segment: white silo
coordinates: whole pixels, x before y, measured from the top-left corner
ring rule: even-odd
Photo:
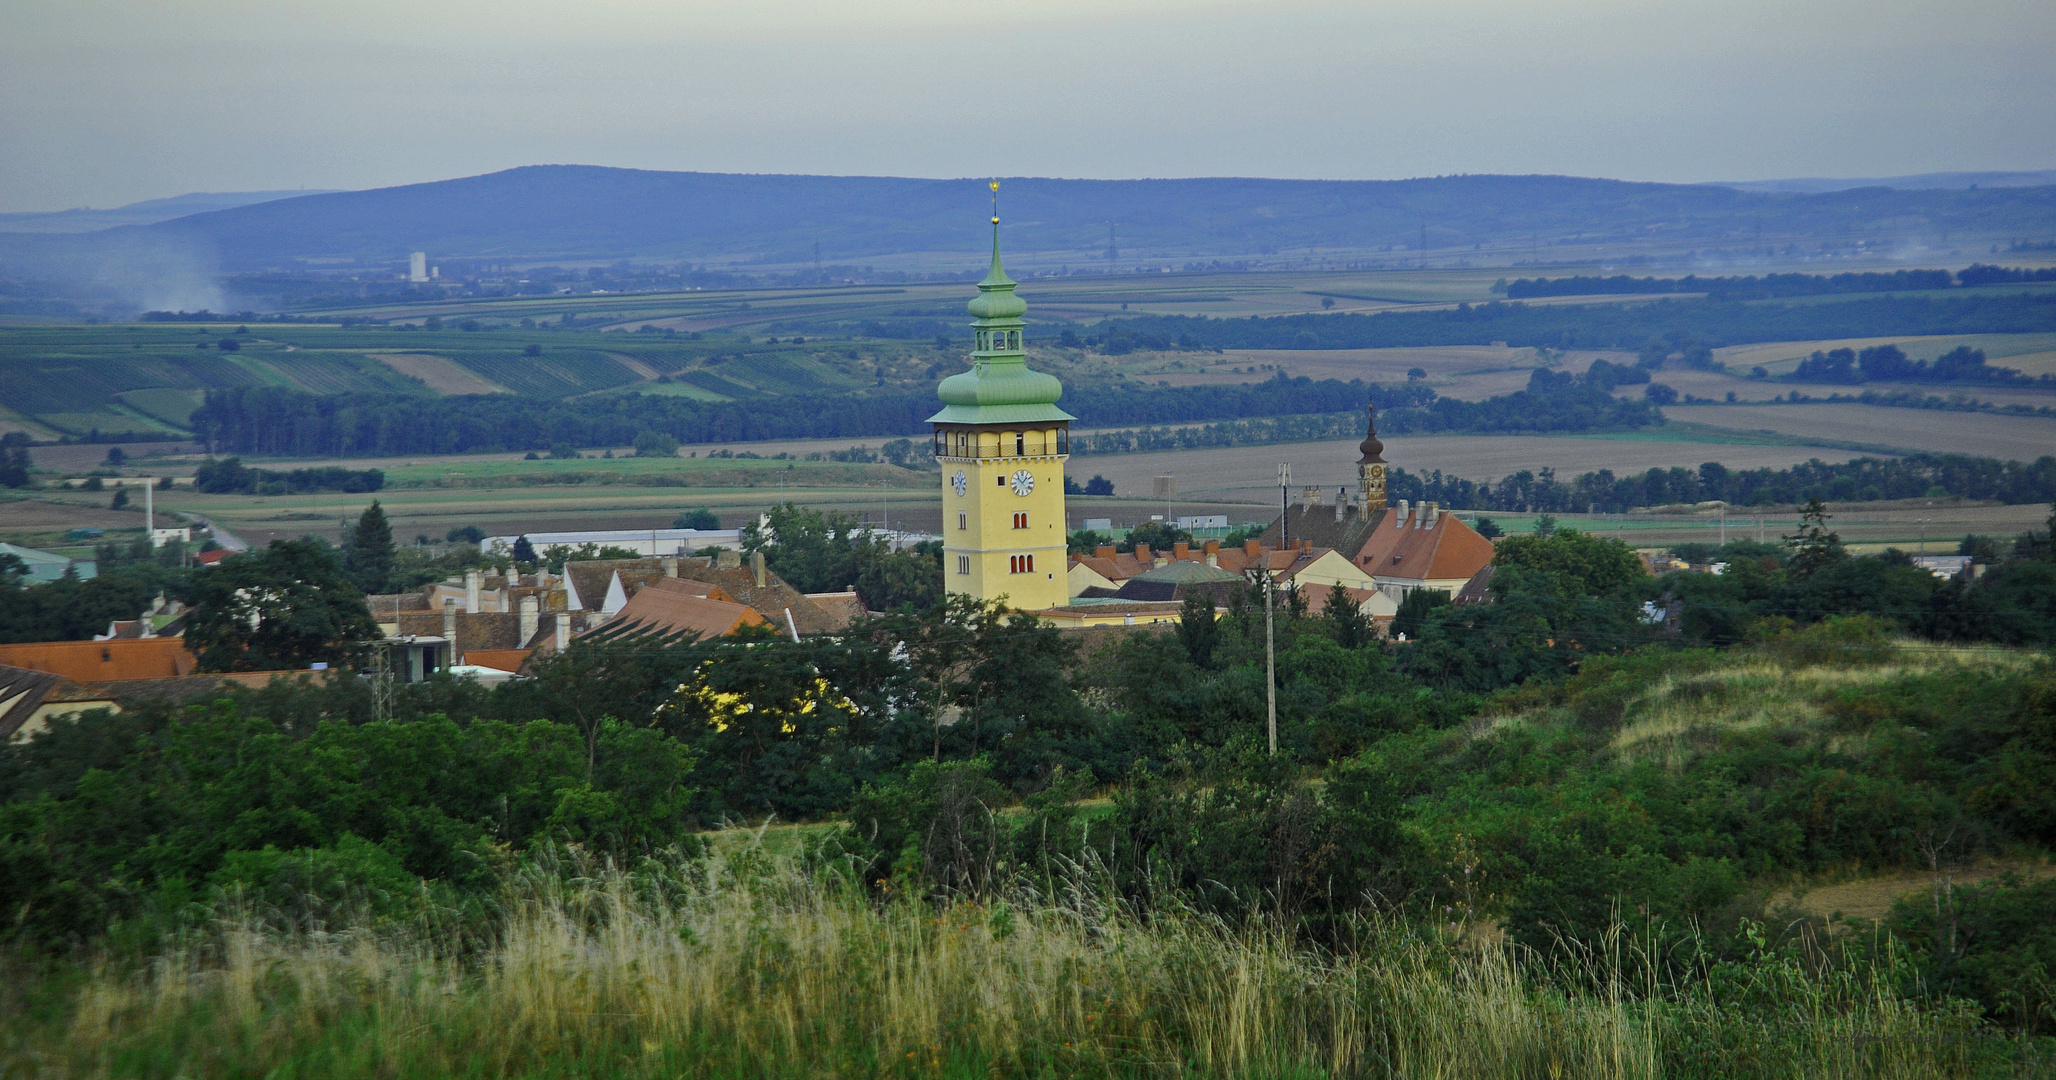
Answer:
[[[417,251],[412,253],[410,260],[410,266],[409,281],[416,283],[424,283],[429,281],[429,275],[425,252]]]

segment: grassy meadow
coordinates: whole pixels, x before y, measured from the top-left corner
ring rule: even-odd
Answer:
[[[1634,960],[1641,943],[1617,935],[1578,972],[1562,972],[1491,936],[1366,919],[1347,953],[1312,949],[1263,919],[1237,925],[1183,910],[1141,912],[1096,887],[1089,871],[980,902],[869,898],[831,865],[768,850],[753,836],[702,862],[540,866],[510,882],[495,906],[493,933],[469,937],[455,916],[426,909],[410,919],[357,929],[310,923],[231,898],[168,950],[142,963],[110,960],[66,980],[8,979],[0,1051],[23,1076],[209,1077],[568,1076],[599,1077],[1354,1077],[1358,1078],[2004,1077],[2036,1051],[1980,1026],[1962,1011],[1919,1006],[1895,994],[1886,975],[1812,971],[1797,957],[1774,958],[1751,973],[1721,964],[1658,984]]]

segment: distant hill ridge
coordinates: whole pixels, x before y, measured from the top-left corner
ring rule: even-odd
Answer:
[[[976,251],[985,245],[984,181],[666,172],[572,165],[536,165],[472,177],[378,189],[283,198],[82,236],[0,235],[0,254],[17,260],[94,254],[138,247],[192,249],[223,271],[286,269],[317,259],[387,264],[418,248],[443,259],[575,260],[621,258],[808,262],[850,263],[903,253]],[[1816,194],[1769,194],[1716,185],[1645,183],[1557,176],[1464,175],[1393,181],[1327,181],[1221,178],[1142,180],[1006,179],[1001,193],[1007,249],[1089,265],[1104,259],[1111,227],[1126,260],[1235,258],[1311,249],[1336,252],[1411,251],[1425,234],[1431,250],[1517,240],[1662,238],[1685,244],[1748,246],[1756,236],[1934,240],[1937,235],[2056,236],[2056,186],[1898,191],[1871,188]]]

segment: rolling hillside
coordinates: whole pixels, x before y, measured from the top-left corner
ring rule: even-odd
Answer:
[[[387,264],[421,248],[444,258],[538,260],[609,258],[718,259],[796,263],[861,260],[908,253],[976,250],[984,244],[984,184],[976,180],[680,173],[552,164],[417,185],[283,199],[80,236],[0,235],[0,258],[17,268],[127,250],[187,249],[224,271],[297,267],[312,259]],[[1011,251],[1067,255],[1083,265],[1104,259],[1110,236],[1131,254],[1171,258],[1237,258],[1288,250],[1367,253],[1498,245],[1545,248],[1553,242],[1744,244],[1830,238],[1840,243],[2056,234],[2056,187],[1901,191],[1871,188],[1815,194],[1765,194],[1712,185],[1675,185],[1567,177],[1473,175],[1393,181],[1314,181],[1223,178],[1160,180],[1008,179],[1002,190]]]

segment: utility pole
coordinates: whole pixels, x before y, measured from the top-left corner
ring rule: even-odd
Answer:
[[[1930,519],[1919,519],[1919,523],[1921,527],[1920,542],[1920,554],[1925,556],[1925,533]]]
[[[1270,755],[1276,756],[1277,750],[1275,651],[1274,620],[1274,585],[1266,554],[1265,561],[1251,566],[1245,570],[1252,585],[1260,585],[1264,593],[1266,656],[1267,742]]]
[[[1281,510],[1280,523],[1281,535],[1280,550],[1289,550],[1289,524],[1287,520],[1289,507],[1289,488],[1291,481],[1290,463],[1279,464],[1278,480],[1281,494]]]
[[[1267,738],[1270,757],[1277,753],[1276,694],[1274,624],[1274,584],[1268,564],[1263,569],[1265,581],[1266,657]]]

